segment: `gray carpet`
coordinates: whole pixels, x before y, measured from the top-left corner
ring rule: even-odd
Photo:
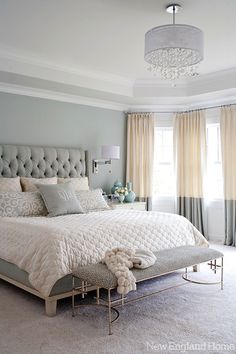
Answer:
[[[225,253],[225,288],[223,292],[218,285],[211,286],[190,284],[183,281],[179,272],[161,278],[157,281],[149,281],[139,286],[139,293],[145,293],[145,291],[157,290],[167,286],[183,283],[184,285],[128,305],[120,310],[120,319],[113,325],[114,333],[111,337],[107,335],[107,319],[105,310],[92,307],[83,308],[80,315],[74,318],[71,317],[70,299],[59,300],[58,315],[53,318],[49,318],[44,315],[44,306],[43,301],[0,280],[0,354],[56,354],[125,353],[131,354],[160,353],[236,353],[236,247],[213,246]],[[205,276],[214,277],[204,265],[198,274],[192,274],[197,278]],[[91,297],[87,301],[91,301]]]

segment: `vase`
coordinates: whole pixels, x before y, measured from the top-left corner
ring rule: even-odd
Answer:
[[[125,198],[126,197],[122,194],[123,195],[119,195],[118,198],[119,202],[122,203],[124,202]]]
[[[111,194],[114,194],[116,189],[117,189],[123,186],[122,183],[117,180],[114,182],[113,188],[112,186],[111,190]]]
[[[133,203],[136,197],[136,193],[135,195],[134,191],[132,191],[132,184],[133,183],[129,182],[127,184],[128,193],[125,197],[125,202],[129,203]]]

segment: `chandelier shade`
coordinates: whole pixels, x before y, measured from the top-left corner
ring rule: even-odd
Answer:
[[[173,16],[173,24],[158,26],[151,29],[145,35],[145,53],[144,58],[146,62],[150,64],[150,71],[160,71],[162,78],[174,80],[183,75],[188,76],[192,76],[196,75],[196,65],[203,60],[204,55],[203,38],[203,32],[198,28],[190,25],[180,24],[175,24]]]

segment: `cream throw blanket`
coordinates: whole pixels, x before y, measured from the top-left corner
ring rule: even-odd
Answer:
[[[118,293],[124,295],[133,290],[136,290],[136,280],[133,274],[130,270],[132,267],[143,269],[149,267],[155,263],[156,259],[155,255],[151,251],[141,250],[140,249],[135,251],[130,249],[122,248],[115,248],[110,251],[106,251],[105,256],[102,262],[106,264],[109,270],[117,277],[117,281],[118,285],[117,290]]]

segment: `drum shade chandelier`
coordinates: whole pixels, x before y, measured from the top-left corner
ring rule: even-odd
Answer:
[[[203,59],[203,32],[199,28],[189,25],[175,23],[175,14],[181,10],[181,6],[177,4],[171,4],[166,7],[166,11],[173,14],[173,24],[158,26],[148,31],[145,35],[145,54],[144,59],[149,65],[148,71],[156,72],[160,72],[162,79],[176,80],[182,76],[194,76],[198,75],[197,71],[198,65]]]

